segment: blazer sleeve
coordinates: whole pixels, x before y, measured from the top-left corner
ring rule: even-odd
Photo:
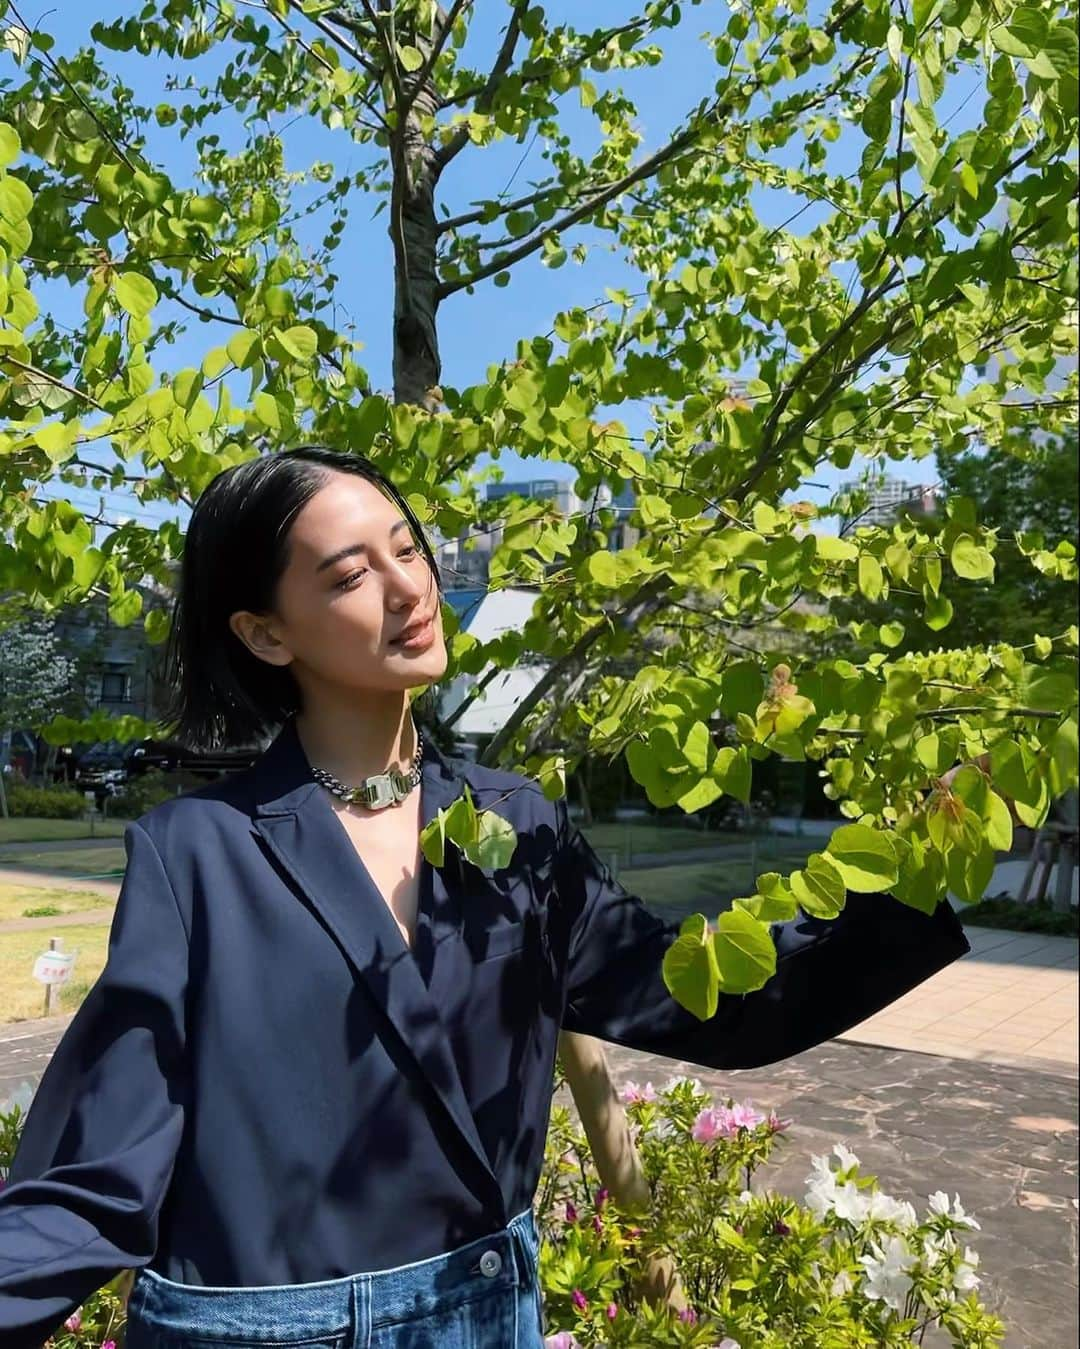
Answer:
[[[188,939],[172,888],[151,838],[139,822],[125,827],[126,871],[110,933],[106,966],[61,1039],[33,1100],[5,1187],[0,1192],[0,1343],[7,1349],[38,1347],[86,1297],[121,1271],[146,1265],[155,1251],[158,1214],[170,1180],[184,1123],[185,1002],[188,974]]]
[[[662,957],[679,934],[679,923],[663,921],[617,882],[567,814],[561,800],[557,893],[570,930],[563,1029],[714,1069],[756,1068],[790,1057],[836,1036],[863,1021],[969,951],[961,924],[946,900],[930,916],[883,894],[849,893],[842,914],[829,922],[803,915],[770,928],[777,955],[777,971],[761,989],[745,995],[721,995],[715,1015],[703,1021],[676,1002],[662,979]]]

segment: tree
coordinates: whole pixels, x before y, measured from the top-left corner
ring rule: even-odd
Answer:
[[[675,997],[707,1016],[724,990],[759,988],[774,968],[768,922],[796,912],[835,915],[851,885],[932,907],[947,888],[976,899],[1008,834],[1009,812],[977,771],[938,781],[955,759],[990,753],[996,781],[1032,822],[1076,776],[1075,627],[1033,653],[1004,646],[893,656],[886,628],[860,661],[803,659],[800,600],[911,589],[932,632],[947,627],[946,571],[973,587],[991,581],[1000,540],[968,507],[933,529],[919,522],[834,537],[797,496],[819,466],[957,453],[975,441],[1012,453],[1075,422],[1077,373],[1047,389],[1059,361],[1076,354],[1076,13],[1053,2],[993,7],[976,0],[919,0],[911,10],[876,0],[841,0],[812,17],[802,1],[742,0],[701,50],[714,64],[711,90],[646,154],[623,77],[663,61],[662,41],[694,8],[660,0],[587,32],[524,0],[509,0],[491,48],[471,0],[150,0],[135,16],[93,26],[94,45],[66,58],[8,2],[7,53],[20,67],[0,97],[0,232],[5,326],[0,331],[0,480],[7,544],[0,545],[0,582],[51,603],[102,590],[120,623],[140,617],[134,580],[164,574],[183,543],[177,527],[103,521],[104,542],[74,507],[34,499],[42,481],[127,483],[141,502],[190,500],[221,468],[305,437],[370,453],[444,535],[488,527],[504,504],[478,502],[470,470],[480,456],[508,451],[572,463],[582,496],[634,482],[642,543],[609,553],[610,508],[567,521],[537,501],[511,507],[491,579],[540,585],[532,620],[484,645],[448,625],[452,674],[532,658],[547,669],[484,752],[486,761],[519,766],[561,796],[569,743],[626,763],[654,803],[698,810],[725,793],[744,800],[754,757],[819,759],[850,822],[793,877],[767,877],[711,930],[702,915],[688,922],[666,968]],[[467,388],[443,385],[438,326],[446,308],[485,285],[506,286],[531,258],[555,270],[611,246],[638,280],[566,308]],[[393,252],[393,398],[374,392],[339,310],[338,249],[356,272],[371,253],[371,203],[385,214]],[[424,840],[437,863],[448,839],[486,866],[506,864],[515,840],[502,820],[461,800]],[[504,139],[539,148],[544,171],[514,198],[483,171],[484,153]],[[287,168],[288,125],[299,119],[320,127],[361,163],[345,175],[324,160]],[[131,53],[170,63],[165,102],[142,107],[111,62]],[[676,639],[628,680],[610,666],[677,606],[685,617]],[[71,331],[39,311],[31,289],[46,279],[74,287],[86,319]],[[151,160],[147,128],[195,141],[186,182]],[[215,335],[199,364],[170,369],[168,345],[196,322]],[[1029,554],[1039,572],[1076,582],[1075,548],[1067,542]],[[768,228],[756,210],[758,188],[790,193],[791,215]],[[600,142],[583,150],[559,101],[573,92]],[[737,727],[736,744],[716,744],[709,725],[717,710]],[[449,167],[469,166],[469,200],[451,198]],[[611,413],[645,408],[648,427],[639,439]],[[304,222],[329,217],[323,234],[310,241]],[[862,150],[841,168],[838,148]]]
[[[944,501],[972,503],[976,517],[994,528],[998,535],[993,586],[974,590],[955,574],[943,575],[940,593],[952,608],[947,638],[952,646],[978,646],[989,637],[1012,646],[1029,648],[1033,642],[1067,631],[1076,618],[1076,587],[1053,570],[1045,575],[1029,561],[1029,553],[1063,541],[1075,548],[1080,540],[1080,499],[1077,429],[1069,427],[1061,436],[1027,444],[1022,455],[992,447],[986,451],[943,455],[939,462],[940,496]],[[900,592],[872,604],[859,594],[838,609],[836,616],[852,624],[870,623],[875,642],[881,623],[899,623],[905,631],[895,650],[931,650],[942,640],[922,623],[912,596]],[[858,640],[861,627],[836,635],[836,639]]]
[[[63,650],[48,619],[38,615],[0,628],[0,737],[6,732],[25,729],[39,730],[59,715],[75,711],[72,705],[75,664]],[[2,773],[0,771],[0,811],[7,818],[7,806]]]

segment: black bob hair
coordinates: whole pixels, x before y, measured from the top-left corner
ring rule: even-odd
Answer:
[[[423,529],[410,506],[387,476],[362,454],[336,452],[319,446],[305,446],[254,458],[217,474],[197,499],[187,531],[165,662],[172,699],[165,719],[174,738],[194,748],[251,747],[261,743],[299,708],[299,691],[288,667],[275,667],[255,657],[229,627],[229,617],[239,609],[260,613],[273,610],[277,585],[289,560],[288,535],[299,510],[326,484],[331,472],[355,474],[373,483],[400,507],[442,593],[439,567]]]

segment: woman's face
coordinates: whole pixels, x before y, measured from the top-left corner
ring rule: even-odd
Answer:
[[[302,693],[316,686],[391,692],[436,682],[445,672],[447,663],[438,590],[433,573],[398,506],[364,477],[331,471],[326,482],[297,515],[288,537],[288,564],[278,583],[274,611],[268,614],[234,613],[229,625],[259,658],[291,669]],[[405,646],[398,640],[404,628],[430,619],[430,627],[420,642]]]

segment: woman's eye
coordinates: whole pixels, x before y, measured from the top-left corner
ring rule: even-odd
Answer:
[[[402,552],[401,556],[406,556],[411,557],[417,554],[418,550],[415,546],[411,546]]]
[[[340,590],[348,589],[353,581],[357,580],[363,576],[366,569],[362,569],[352,573],[336,584],[336,588]]]

